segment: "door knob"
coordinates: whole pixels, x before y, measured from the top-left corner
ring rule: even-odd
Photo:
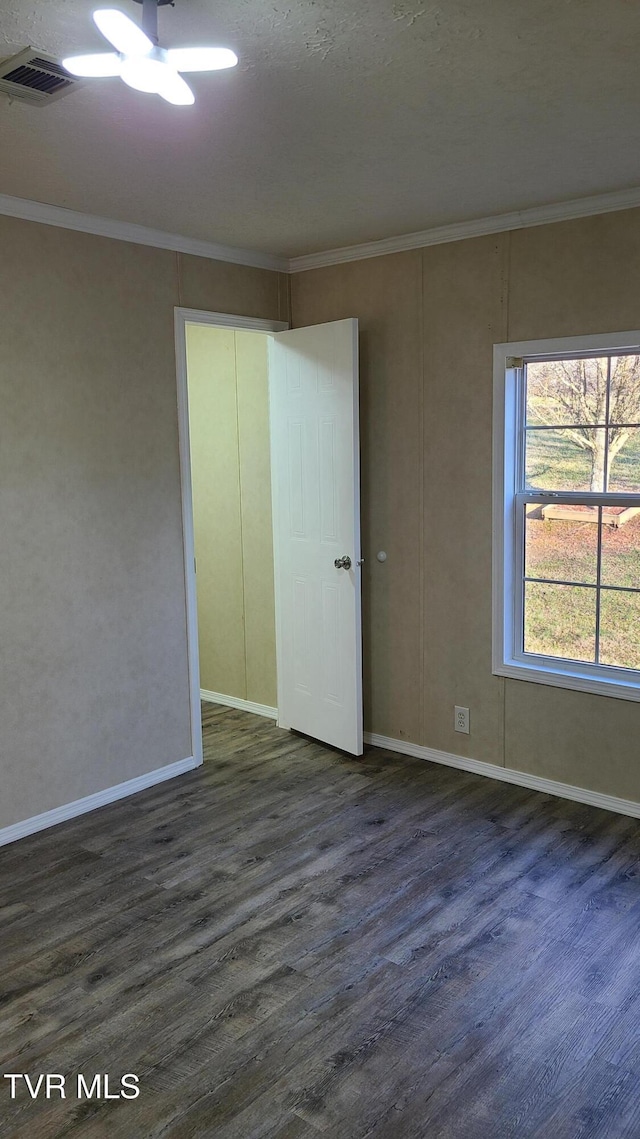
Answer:
[[[343,556],[335,559],[334,564],[335,568],[349,570],[352,564],[351,559],[347,554]]]

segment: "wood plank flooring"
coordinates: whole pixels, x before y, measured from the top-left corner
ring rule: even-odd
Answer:
[[[306,1139],[638,1139],[640,1135],[640,828],[634,820],[375,749],[356,761],[289,733],[256,716],[205,704],[205,766],[170,783],[0,850],[0,1073],[65,1074],[67,1098],[33,1099],[22,1085],[12,1101],[9,1080],[0,1080],[1,1139]],[[109,1073],[113,1095],[124,1072],[139,1076],[138,1099],[77,1100],[76,1074]]]

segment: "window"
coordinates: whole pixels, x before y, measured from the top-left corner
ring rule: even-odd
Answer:
[[[502,675],[640,701],[640,332],[500,345],[495,348],[494,399],[494,632],[493,672]]]

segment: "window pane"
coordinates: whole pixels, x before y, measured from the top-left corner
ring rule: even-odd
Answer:
[[[640,668],[640,593],[627,593],[603,590],[601,594],[600,629],[600,663],[608,665],[635,669]]]
[[[589,584],[595,584],[597,579],[598,509],[559,503],[543,507],[529,503],[525,508],[525,576]]]
[[[551,424],[605,424],[606,418],[607,358],[535,362],[529,363],[526,368],[527,384],[526,422],[532,425]]]
[[[585,427],[563,430],[547,430],[531,429],[526,432],[526,489],[566,491],[604,491],[604,466],[605,430]]]
[[[524,652],[575,660],[595,662],[596,589],[576,586],[555,585],[527,582],[525,588]]]
[[[602,544],[601,559],[601,581],[603,585],[640,588],[640,508],[616,508],[603,508]]]
[[[612,492],[617,491],[628,493],[640,493],[640,428],[610,428],[609,433],[609,468],[610,472],[608,490]]]
[[[613,423],[629,423],[640,422],[640,355],[624,355],[617,357],[612,357],[611,362],[610,412],[608,422]]]

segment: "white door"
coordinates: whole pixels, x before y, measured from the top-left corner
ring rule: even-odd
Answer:
[[[275,334],[269,342],[269,372],[276,604],[276,639],[279,725],[297,730],[358,756],[362,753],[362,681],[359,456],[357,320],[351,319]]]

